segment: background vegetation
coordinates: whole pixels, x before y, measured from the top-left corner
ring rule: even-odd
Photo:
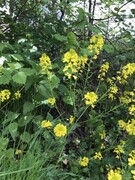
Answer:
[[[0,180],[31,180],[35,179],[42,180],[46,179],[49,180],[59,179],[76,180],[76,179],[85,180],[89,179],[96,180],[130,180],[135,179],[135,85],[135,23],[135,2],[131,0],[105,0],[101,1],[91,0],[59,0],[10,0],[6,1],[2,0],[0,2],[0,120]]]

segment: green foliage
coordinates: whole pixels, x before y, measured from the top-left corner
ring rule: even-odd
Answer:
[[[71,0],[70,2],[66,1],[52,1],[46,0],[22,1],[12,0],[8,5],[6,1],[0,1],[0,8],[9,6],[10,12],[0,10],[0,74],[0,119],[1,123],[0,130],[0,179],[3,180],[7,179],[28,180],[38,179],[43,180],[63,179],[74,180],[78,179],[83,180],[91,179],[96,180],[108,179],[110,170],[121,176],[123,180],[129,180],[133,178],[132,170],[134,170],[134,156],[132,162],[131,166],[129,160],[130,154],[135,148],[134,129],[135,113],[134,115],[135,97],[135,65],[134,61],[135,53],[135,48],[134,28],[129,25],[128,29],[125,21],[124,25],[125,11],[121,8],[127,5],[123,0],[116,1],[112,0],[105,0],[96,4],[92,1],[83,1]],[[46,73],[42,68],[41,57],[44,52],[51,60],[43,59],[43,63],[46,62],[50,64],[52,68]],[[120,22],[123,26],[119,26],[118,33],[109,24],[112,17],[118,26]],[[99,19],[95,16],[96,6],[102,11],[102,17]],[[134,17],[134,8],[131,8],[131,13],[129,19]],[[90,160],[87,162],[80,162],[81,157]],[[75,3],[83,3],[82,7],[78,7]],[[61,125],[61,130],[56,128],[58,124]],[[68,75],[65,74],[64,68],[68,70]],[[121,168],[121,172],[117,172],[117,168]],[[108,70],[106,62],[110,63],[109,64]],[[89,13],[86,6],[89,5]],[[103,47],[102,36],[104,40],[104,46]],[[86,56],[87,62],[83,61]],[[96,100],[94,95],[98,95]],[[112,11],[112,5],[115,6]],[[119,120],[123,120],[121,124]]]

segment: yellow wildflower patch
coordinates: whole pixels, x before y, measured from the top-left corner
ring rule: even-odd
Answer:
[[[79,159],[79,164],[84,167],[88,166],[89,162],[89,158],[88,157],[84,157]]]

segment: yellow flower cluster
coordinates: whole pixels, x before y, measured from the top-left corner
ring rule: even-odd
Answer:
[[[128,104],[132,102],[135,102],[135,93],[132,91],[124,91],[123,97],[122,95],[119,99],[120,101],[120,102],[124,104]]]
[[[123,153],[124,153],[124,149],[123,149],[125,142],[126,141],[121,141],[119,145],[115,148],[113,152],[115,152],[117,154],[116,157],[118,160],[120,158],[120,154]]]
[[[43,53],[41,57],[40,56],[40,61],[39,65],[41,66],[41,73],[45,74],[49,74],[51,69],[52,69],[51,61],[50,58],[45,54],[47,53]]]
[[[74,121],[76,119],[71,115],[70,115],[69,119],[67,119],[71,125]]]
[[[127,64],[123,67],[121,71],[117,71],[117,76],[116,79],[120,82],[118,83],[124,84],[128,83],[127,79],[135,73],[135,63],[129,63]]]
[[[54,127],[54,132],[55,136],[60,137],[62,137],[66,135],[67,133],[67,127],[64,125],[60,123],[58,124]]]
[[[100,152],[96,152],[94,156],[94,159],[98,159],[101,160],[103,158],[101,153]]]
[[[99,134],[102,140],[103,139],[106,137],[106,132],[104,131],[100,133]]]
[[[90,52],[93,56],[94,55],[92,59],[97,59],[97,57],[102,49],[103,45],[104,45],[104,41],[102,35],[100,34],[96,35],[93,35],[91,39],[90,40],[90,45],[88,46],[88,50],[90,50]]]
[[[0,101],[3,102],[4,102],[4,101],[9,99],[11,95],[11,92],[7,89],[5,89],[1,91],[0,94]]]
[[[111,169],[108,173],[108,180],[122,180],[121,170],[119,168],[114,170]]]
[[[135,105],[133,103],[128,109],[130,115],[134,115],[135,117]]]
[[[15,154],[17,155],[22,154],[22,150],[18,149],[16,149]]]
[[[108,62],[104,62],[106,63],[102,64],[100,68],[98,77],[101,81],[105,79],[104,78],[106,74],[108,71],[109,67],[109,63]]]
[[[21,94],[20,91],[16,91],[14,94],[13,100],[17,99],[15,100],[17,100],[21,98]]]
[[[112,100],[116,99],[115,98],[115,94],[116,95],[118,91],[118,87],[115,85],[114,85],[110,86],[110,88],[108,90],[108,98]]]
[[[135,63],[129,63],[123,67],[122,70],[122,75],[125,80],[129,77],[135,73]]]
[[[126,130],[129,135],[135,135],[135,119],[132,119],[127,122],[127,123],[122,120],[120,120],[118,121],[119,127],[123,129],[124,130]]]
[[[79,164],[84,167],[88,166],[89,162],[89,158],[88,157],[84,157],[79,159]]]
[[[75,79],[77,79],[76,73],[80,71],[83,67],[84,68],[87,62],[87,56],[81,56],[80,58],[74,49],[70,49],[69,51],[64,54],[63,61],[66,65],[65,66],[63,70],[63,71],[68,78],[71,79],[72,76]]]
[[[52,123],[48,120],[43,120],[41,123],[41,127],[44,128],[50,129],[52,127]]]
[[[97,101],[98,97],[94,92],[87,92],[84,96],[85,100],[85,104],[88,105],[89,105],[93,108],[95,107],[94,103]]]
[[[135,150],[133,150],[129,153],[128,164],[130,166],[131,166],[135,165]]]
[[[131,172],[133,175],[133,180],[135,180],[135,170],[131,170]]]
[[[49,97],[48,102],[52,107],[56,102],[56,99],[54,98],[50,98]]]

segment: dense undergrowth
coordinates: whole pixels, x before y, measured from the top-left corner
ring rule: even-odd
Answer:
[[[81,41],[75,46],[71,47],[64,52],[64,50],[58,53],[59,54],[55,59],[51,59],[45,51],[37,58],[34,54],[39,54],[34,46],[28,58],[23,55],[16,47],[24,47],[25,39],[19,40],[14,48],[11,44],[4,42],[1,46],[1,59],[3,62],[0,68],[0,115],[1,119],[0,156],[0,179],[5,180],[18,180],[49,179],[47,180],[61,179],[74,180],[78,179],[109,180],[115,179],[120,180],[126,180],[135,179],[135,117],[135,66],[134,59],[130,61],[124,61],[116,64],[108,59],[103,59],[103,53],[105,44],[104,39],[101,34],[94,34],[85,45],[81,46]],[[76,35],[71,33],[72,37]]]

